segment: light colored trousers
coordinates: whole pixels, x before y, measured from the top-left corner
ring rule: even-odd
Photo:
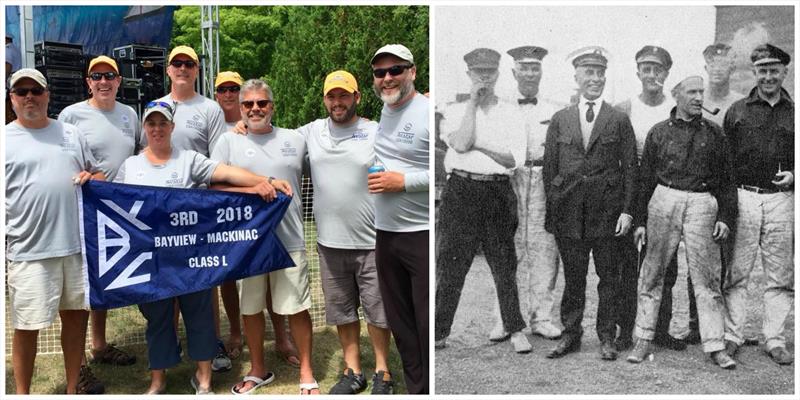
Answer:
[[[794,200],[793,191],[770,194],[758,194],[754,192],[738,189],[738,212],[732,257],[728,267],[724,290],[727,312],[725,322],[725,339],[742,345],[748,306],[747,291],[748,281],[760,247],[765,278],[763,333],[767,350],[777,347],[785,347],[784,327],[794,301],[794,265],[793,261],[794,237]]]
[[[653,340],[658,316],[665,270],[671,258],[675,253],[683,235],[685,244],[688,271],[694,285],[700,332],[704,352],[712,352],[724,349],[724,302],[720,291],[721,269],[720,248],[712,236],[717,216],[718,207],[716,199],[709,193],[699,193],[680,191],[657,185],[648,205],[647,240],[647,253],[640,272],[638,291],[637,315],[634,335],[642,339]]]
[[[518,226],[514,237],[517,260],[517,280],[520,302],[520,308],[523,316],[529,316],[528,324],[550,321],[554,302],[554,292],[559,266],[559,254],[554,236],[544,229],[546,200],[541,167],[527,167],[523,166],[515,170],[512,180],[512,185],[517,198]],[[499,321],[499,305],[494,301],[494,314]]]

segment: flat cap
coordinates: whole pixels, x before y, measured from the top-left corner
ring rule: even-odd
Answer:
[[[662,65],[665,69],[669,70],[673,63],[671,56],[667,50],[658,46],[648,45],[645,46],[636,53],[635,58],[637,65],[644,62],[650,62]]]
[[[590,46],[582,49],[577,56],[572,59],[572,63],[575,68],[582,66],[594,66],[607,67],[608,59],[604,54],[605,50],[601,47],[597,46]]]
[[[498,68],[501,55],[495,50],[487,48],[477,48],[464,55],[463,59],[467,64],[469,68]]]
[[[762,44],[755,48],[751,54],[751,60],[754,66],[773,63],[780,63],[787,66],[791,61],[791,57],[781,49],[770,44]]]
[[[536,46],[521,46],[508,50],[507,52],[516,62],[523,63],[541,63],[542,59],[549,53],[546,49]]]

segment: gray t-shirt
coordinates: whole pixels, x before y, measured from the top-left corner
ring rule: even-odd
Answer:
[[[294,195],[287,211],[276,230],[277,235],[288,251],[300,251],[305,249],[304,235],[302,219],[301,188],[301,180],[303,161],[306,151],[306,145],[304,137],[295,130],[273,127],[273,132],[266,134],[253,134],[241,135],[226,131],[220,138],[212,152],[211,158],[229,165],[240,167],[262,176],[270,176],[289,181]]]
[[[359,118],[356,123],[343,127],[337,127],[327,118],[314,121],[297,130],[306,138],[313,189],[314,214],[317,227],[317,242],[327,247],[343,249],[375,249],[374,209],[374,196],[370,195],[367,188],[367,170],[375,162],[374,143],[378,126],[376,122]]]
[[[58,120],[77,126],[85,137],[100,169],[109,181],[113,180],[120,165],[129,157],[134,154],[136,140],[141,140],[141,126],[136,113],[131,106],[116,102],[114,109],[110,111],[106,111],[90,106],[87,100],[66,107],[58,116]]]
[[[14,261],[27,261],[66,256],[81,252],[77,198],[73,178],[81,171],[96,172],[96,164],[85,138],[75,126],[50,119],[47,127],[40,129],[27,129],[15,122],[6,125],[6,215],[7,259]]]
[[[212,175],[219,162],[210,160],[203,155],[191,150],[180,150],[173,147],[170,159],[165,164],[155,165],[150,162],[144,153],[130,157],[122,164],[114,181],[120,183],[177,188],[195,188],[210,184]]]
[[[219,137],[226,129],[224,114],[218,103],[196,93],[192,99],[177,103],[169,94],[157,100],[174,105],[175,114],[173,121],[175,125],[171,141],[173,148],[189,150],[193,150],[208,157]]]
[[[375,202],[376,212],[375,224],[377,229],[390,232],[411,232],[428,230],[429,164],[429,102],[427,97],[417,93],[410,101],[396,110],[384,105],[382,112],[375,145],[376,154],[388,171],[397,171],[405,174],[405,192],[377,194]]]

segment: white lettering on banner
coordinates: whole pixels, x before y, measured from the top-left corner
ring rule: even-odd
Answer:
[[[98,274],[100,278],[115,266],[130,250],[130,235],[113,220],[98,209],[97,215],[98,250],[99,258]],[[144,274],[130,277],[143,262],[152,258],[152,252],[143,252],[120,273],[104,290],[110,290],[150,281],[150,274]],[[131,211],[127,212],[113,202],[105,199],[101,201],[118,214],[141,230],[150,230],[151,228],[136,218],[143,205],[143,201],[135,201]],[[107,257],[107,251],[108,247],[122,247],[109,260]],[[106,228],[112,229],[120,238],[108,238],[106,234]]]
[[[239,241],[250,241],[258,239],[258,232],[255,228],[250,230],[238,230],[218,232],[212,232],[207,234],[207,243],[219,243]]]
[[[218,267],[227,267],[228,265],[225,254],[222,256],[213,256],[193,257],[188,259],[188,264],[190,268]]]
[[[169,213],[171,226],[184,226],[193,225],[197,224],[198,220],[198,215],[196,211],[179,211],[181,212]]]
[[[155,247],[174,247],[192,245],[196,244],[196,234],[185,234],[183,235],[157,236],[154,237],[154,243]]]

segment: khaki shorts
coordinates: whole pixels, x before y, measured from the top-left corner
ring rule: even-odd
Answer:
[[[308,269],[305,251],[297,251],[288,253],[296,265],[269,273],[245,278],[239,281],[240,310],[242,315],[254,315],[266,309],[266,294],[268,287],[271,292],[272,307],[274,312],[281,315],[292,315],[311,308],[311,301]]]
[[[55,319],[59,310],[87,310],[84,306],[84,282],[81,253],[67,256],[30,261],[7,261],[7,276],[12,324],[15,329],[26,330],[39,330],[50,326]]]

